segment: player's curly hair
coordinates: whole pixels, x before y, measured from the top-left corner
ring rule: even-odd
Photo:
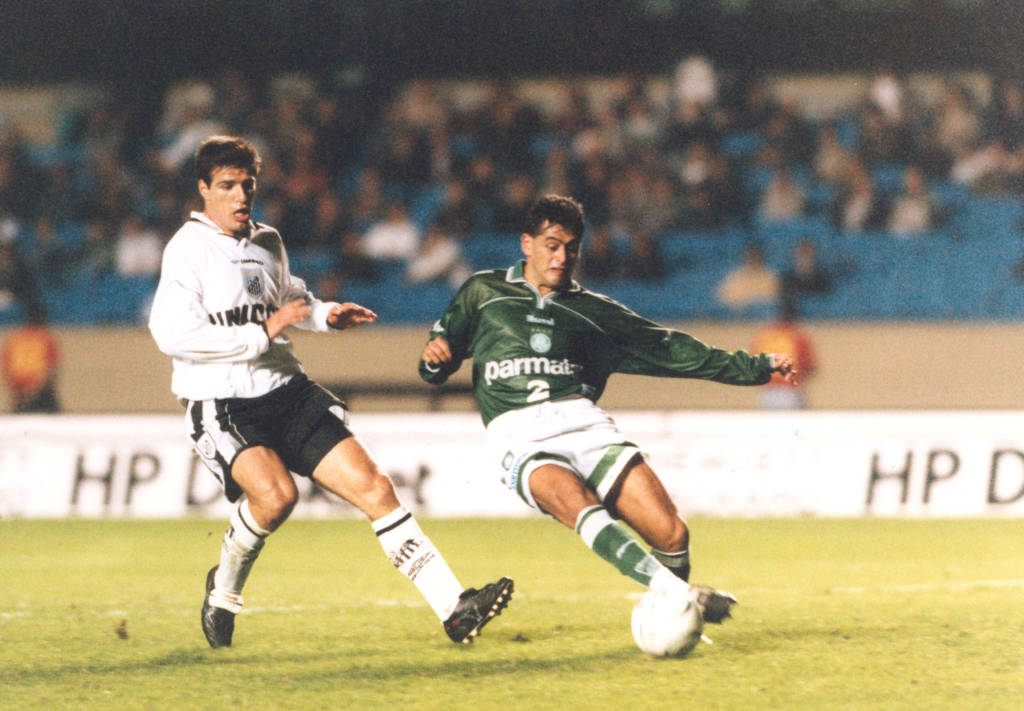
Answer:
[[[580,202],[571,197],[549,194],[539,198],[531,208],[527,218],[527,233],[536,236],[549,224],[559,225],[581,240],[584,235],[584,221],[583,208]]]
[[[262,163],[261,157],[253,144],[243,138],[224,135],[213,135],[203,140],[196,151],[195,160],[195,167],[197,178],[209,185],[214,169],[226,167],[238,168],[250,171],[254,176],[259,173]]]

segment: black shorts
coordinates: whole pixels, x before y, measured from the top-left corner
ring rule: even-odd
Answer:
[[[352,434],[347,425],[348,413],[344,401],[299,373],[284,385],[261,397],[186,401],[186,420],[195,450],[202,461],[219,480],[229,501],[237,501],[243,492],[231,476],[231,467],[237,455],[249,447],[264,446],[275,451],[289,470],[301,476],[310,477],[321,460],[336,444]]]

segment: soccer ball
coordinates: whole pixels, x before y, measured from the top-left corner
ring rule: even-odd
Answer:
[[[631,619],[632,634],[637,645],[645,653],[659,657],[683,657],[695,648],[701,639],[704,621],[698,605],[687,595],[680,595],[677,591],[659,590],[648,590],[634,606]]]

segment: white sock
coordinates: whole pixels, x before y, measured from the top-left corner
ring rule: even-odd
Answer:
[[[228,528],[224,535],[220,563],[214,577],[214,590],[210,596],[210,604],[236,613],[240,611],[243,603],[241,593],[251,569],[265,542],[265,538],[270,532],[257,525],[249,508],[248,500],[243,500],[231,515]]]
[[[394,566],[414,583],[440,620],[444,621],[452,614],[463,589],[446,562],[429,538],[424,534],[410,512],[402,506],[381,518],[370,523],[382,547]]]
[[[684,594],[689,594],[690,585],[671,572],[671,570],[660,564],[652,576],[649,585],[649,589],[654,590],[674,590]]]

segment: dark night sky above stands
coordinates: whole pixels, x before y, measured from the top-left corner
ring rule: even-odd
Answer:
[[[111,80],[141,89],[231,66],[254,72],[309,71],[352,65],[368,66],[383,81],[429,76],[547,75],[618,72],[663,73],[684,55],[700,52],[730,66],[789,72],[876,68],[880,62],[907,69],[977,68],[997,72],[1021,67],[1024,3],[977,0],[802,0],[729,0],[698,2],[667,0],[517,0],[376,0],[372,1],[173,0],[126,2],[122,0],[0,0],[4,40],[0,45],[0,81],[9,86],[58,81]]]

